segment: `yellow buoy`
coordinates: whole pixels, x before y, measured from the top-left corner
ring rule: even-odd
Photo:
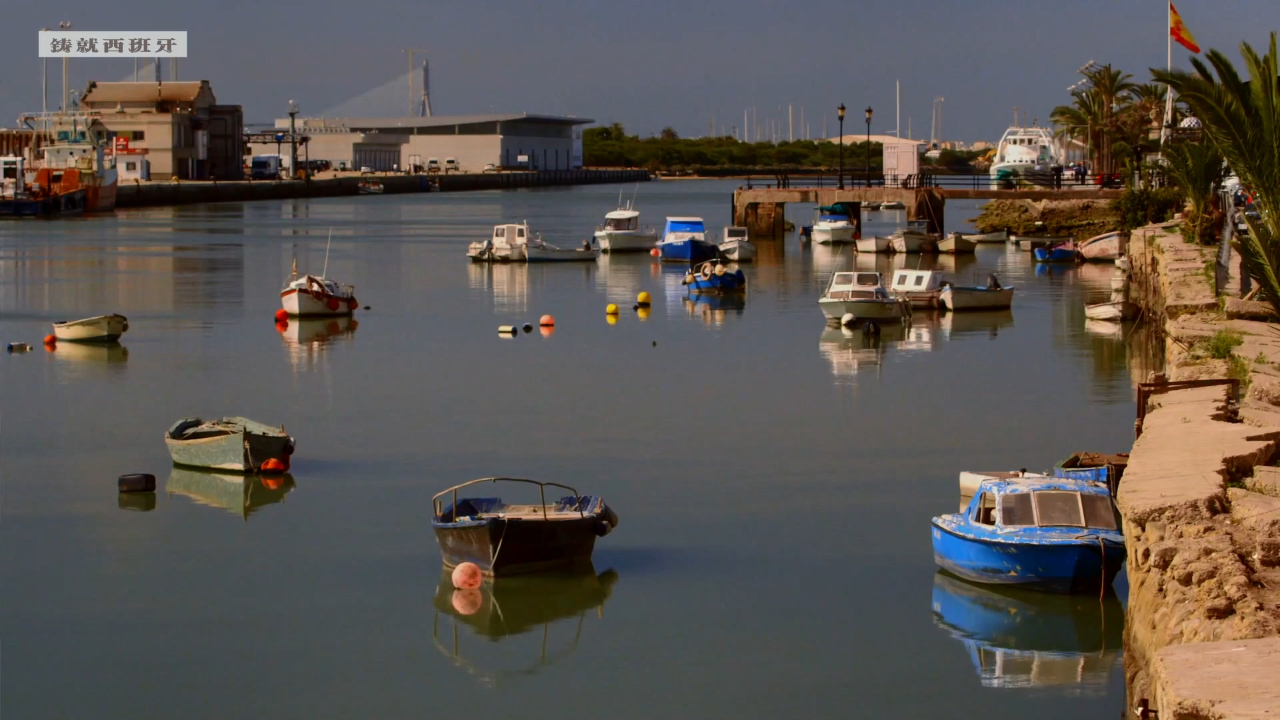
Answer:
[[[637,312],[637,316],[639,320],[644,321],[648,319],[650,314],[650,308],[646,307],[640,307]]]
[[[606,306],[606,314],[610,316],[614,316],[619,313],[619,309],[617,305],[611,303]]]
[[[616,325],[618,321],[618,314],[607,314],[606,318],[608,325]]]
[[[651,303],[651,297],[649,292],[645,291],[641,291],[637,297],[637,304],[643,307],[648,307]]]

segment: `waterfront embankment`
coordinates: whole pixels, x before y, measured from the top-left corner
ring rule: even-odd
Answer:
[[[1186,243],[1174,223],[1135,229],[1128,242],[1134,298],[1165,334],[1166,379],[1170,382],[1233,377],[1243,389],[1238,404],[1229,386],[1215,385],[1141,395],[1139,431],[1118,496],[1128,547],[1129,602],[1126,626],[1126,676],[1130,707],[1150,707],[1160,719],[1261,717],[1280,712],[1280,554],[1280,468],[1271,467],[1280,451],[1280,325],[1241,318],[1241,301],[1218,304],[1212,270],[1216,250]]]
[[[1120,213],[1114,209],[1110,200],[1088,199],[1046,200],[1014,199],[996,199],[988,202],[982,206],[979,216],[970,220],[978,231],[984,233],[1008,230],[1014,234],[1031,234],[1055,236],[1073,236],[1081,240],[1120,228]]]
[[[555,171],[433,175],[372,175],[363,178],[355,175],[311,180],[241,181],[121,182],[117,195],[117,208],[178,205],[215,202],[239,202],[319,197],[351,196],[359,193],[358,185],[363,180],[374,180],[382,185],[384,194],[429,192],[437,189],[446,192],[649,181],[650,177],[646,170],[561,170]]]

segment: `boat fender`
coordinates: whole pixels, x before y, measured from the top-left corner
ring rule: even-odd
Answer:
[[[347,305],[349,310],[354,311],[359,308],[359,304],[355,297],[352,297],[347,300]]]
[[[852,313],[845,313],[840,319],[841,325],[848,327],[852,326],[856,321],[856,316]]]
[[[714,272],[717,277],[722,277],[726,271],[726,266],[717,264],[714,269]]]
[[[617,514],[610,506],[604,505],[603,510],[606,519],[612,527],[616,528],[619,524],[619,519]]]
[[[156,487],[156,481],[155,476],[151,474],[140,473],[138,474],[128,474],[119,476],[118,481],[118,490],[122,493],[145,492],[154,492]]]
[[[451,577],[451,581],[455,588],[462,590],[479,588],[483,581],[483,573],[477,564],[469,562],[463,562],[456,566],[452,572]]]
[[[285,472],[287,468],[284,462],[279,459],[273,458],[269,458],[263,462],[259,468],[259,471],[265,473],[281,473]]]
[[[703,264],[699,272],[700,276],[705,280],[709,280],[712,275],[712,270],[711,266],[708,262],[707,264]]]
[[[337,311],[340,307],[340,301],[336,298],[332,297],[327,300],[326,305],[330,311]]]
[[[511,325],[503,325],[498,328],[499,335],[509,335],[513,336],[517,334],[517,330],[515,326]]]
[[[609,522],[605,520],[602,520],[597,522],[594,528],[595,534],[599,537],[603,537],[611,533],[612,527]]]
[[[295,440],[291,437],[283,449],[283,454],[287,457],[291,456],[295,452],[296,446]]]
[[[21,353],[29,351],[31,348],[29,344],[21,342],[9,343],[7,347],[8,352],[12,353],[17,352]],[[47,337],[46,339],[46,344],[48,344]]]
[[[694,280],[694,275],[691,273],[686,273],[686,274],[682,281],[682,285],[687,285],[691,284]]]

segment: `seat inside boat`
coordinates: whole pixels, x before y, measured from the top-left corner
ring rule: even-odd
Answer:
[[[228,427],[215,423],[205,423],[201,418],[184,418],[176,423],[169,430],[168,437],[174,440],[192,440],[224,436],[233,434],[234,430]]]
[[[450,523],[462,520],[496,517],[511,519],[544,519],[544,506],[540,504],[525,504],[509,505],[499,498],[467,498],[458,500],[456,514],[452,504],[445,506],[437,522]],[[592,496],[567,496],[545,506],[545,520],[562,520],[580,518],[585,513],[594,512],[598,499]]]

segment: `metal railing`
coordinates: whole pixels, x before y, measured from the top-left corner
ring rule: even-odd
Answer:
[[[747,189],[758,187],[769,189],[812,188],[835,188],[843,184],[846,189],[875,188],[905,189],[922,188],[983,190],[994,189],[1059,189],[1064,191],[1075,190],[1120,189],[1124,187],[1124,178],[1119,174],[1086,174],[1081,177],[1065,173],[1058,182],[1038,174],[1035,182],[1025,178],[998,179],[985,172],[935,174],[923,173],[905,175],[873,173],[869,175],[860,172],[840,174],[818,172],[814,173],[775,173],[762,177],[771,177],[773,181],[759,182],[752,175],[747,176]]]

